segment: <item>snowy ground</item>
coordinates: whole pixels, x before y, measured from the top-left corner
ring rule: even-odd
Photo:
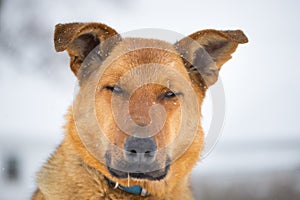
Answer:
[[[238,200],[244,199],[242,200],[287,200],[285,199],[294,200],[298,200],[300,196],[300,169],[292,171],[274,171],[255,173],[234,175],[230,174],[204,176],[200,176],[196,179],[197,178],[192,179],[193,186],[196,199],[211,200],[219,200],[223,199]]]

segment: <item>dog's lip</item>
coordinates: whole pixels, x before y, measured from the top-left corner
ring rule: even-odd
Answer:
[[[143,179],[156,180],[160,180],[166,177],[166,176],[168,172],[169,167],[167,167],[169,166],[165,167],[165,169],[163,173],[158,176],[154,176],[150,173],[152,172],[138,173],[139,172],[135,173],[130,173],[130,175],[129,173],[130,177],[137,179]]]
[[[117,178],[128,178],[128,177],[141,180],[141,179],[152,180],[160,180],[164,178],[165,178],[168,173],[169,169],[169,165],[167,165],[164,169],[163,171],[159,170],[148,172],[139,172],[141,171],[133,172],[125,172],[114,169],[108,166],[107,168],[111,175]]]

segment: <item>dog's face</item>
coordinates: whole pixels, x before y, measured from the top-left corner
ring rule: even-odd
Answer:
[[[224,31],[208,30],[197,32],[183,39],[175,44],[170,44],[159,40],[136,38],[121,38],[116,31],[106,25],[93,23],[88,24],[74,23],[72,24],[57,25],[55,35],[55,45],[57,51],[67,50],[71,58],[71,68],[79,80],[80,88],[73,105],[73,123],[77,125],[71,138],[76,140],[80,150],[79,153],[84,161],[101,171],[106,176],[116,181],[127,184],[128,178],[146,184],[157,184],[160,180],[185,177],[198,159],[203,146],[203,134],[200,123],[201,115],[201,105],[208,87],[216,81],[221,67],[232,55],[239,43],[247,43],[247,39],[241,31]]]
[[[184,121],[184,123],[190,123],[192,126],[184,127],[186,132],[196,132],[195,127],[200,117],[200,103],[204,96],[198,88],[197,94],[192,98],[193,93],[190,91],[192,84],[182,59],[171,45],[161,41],[145,39],[136,39],[131,38],[122,40],[109,55],[114,59],[107,58],[109,62],[103,62],[105,69],[97,85],[97,93],[95,96],[95,108],[98,121],[103,133],[110,143],[115,145],[106,146],[105,153],[106,163],[111,174],[118,178],[127,178],[129,173],[130,177],[138,179],[158,180],[162,179],[167,175],[170,163],[179,152],[174,152],[177,150],[171,146],[178,137],[182,123],[182,112],[183,104],[190,104],[195,105],[185,109],[189,116],[195,116]],[[124,53],[124,49],[130,49],[129,52]],[[180,142],[181,148],[184,148],[184,143]],[[145,43],[149,43],[145,49]],[[199,97],[198,101],[194,98]],[[122,51],[122,55],[118,54]]]

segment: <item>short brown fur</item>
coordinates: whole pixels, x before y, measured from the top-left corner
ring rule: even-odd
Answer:
[[[204,139],[201,124],[201,107],[207,88],[217,80],[218,72],[223,64],[231,58],[231,54],[235,51],[239,43],[246,43],[247,39],[242,31],[226,31],[206,30],[197,32],[173,45],[159,40],[126,38],[122,39],[115,30],[103,24],[97,23],[72,23],[70,24],[60,24],[56,26],[54,42],[57,51],[67,50],[70,56],[71,69],[78,78],[80,83],[80,90],[73,104],[66,115],[65,136],[62,142],[47,162],[37,174],[37,182],[38,188],[32,198],[33,200],[52,199],[104,199],[108,200],[125,199],[145,199],[149,200],[166,199],[194,199],[189,184],[189,175],[199,158],[204,145]],[[199,109],[187,111],[190,119],[196,118],[197,124],[197,131],[188,149],[178,158],[171,162],[169,170],[165,177],[160,180],[128,179],[114,177],[108,170],[106,165],[94,156],[86,147],[79,136],[75,113],[79,112],[79,116],[89,109],[88,99],[95,97],[95,110],[98,121],[109,141],[122,148],[128,136],[119,130],[113,118],[111,107],[112,94],[104,87],[108,84],[114,84],[129,71],[140,65],[149,65],[147,73],[142,75],[137,71],[125,81],[127,90],[131,89],[131,84],[135,84],[132,77],[141,77],[137,82],[152,76],[161,84],[151,84],[145,85],[134,91],[130,99],[129,108],[131,117],[136,124],[145,125],[150,124],[149,108],[151,103],[162,105],[166,111],[166,121],[163,128],[154,137],[160,149],[171,143],[177,137],[176,133],[179,128],[181,112],[179,108],[180,100],[181,96],[167,101],[157,97],[167,89],[162,86],[167,78],[179,88],[181,84],[167,72],[162,74],[154,63],[165,66],[171,66],[176,73],[180,74],[184,81],[190,84],[196,95],[195,100]],[[100,57],[100,67],[107,66],[102,79],[98,82],[84,76],[98,73],[99,69],[91,67],[85,71],[81,69],[85,59],[95,46],[102,44],[105,39],[115,37],[113,44],[101,46],[102,52],[110,52]],[[123,185],[139,185],[147,190],[150,194],[146,198],[111,187],[106,178]],[[209,69],[204,66],[196,67],[200,49],[204,48],[210,55],[217,69]],[[91,119],[79,118],[84,121],[82,130],[97,131]],[[181,138],[173,153],[184,146],[186,142]],[[104,145],[97,148],[99,152],[107,151],[108,146]],[[121,158],[116,154],[112,157],[112,162],[118,162]],[[98,92],[94,95],[90,93],[94,84]],[[165,163],[165,157],[158,157],[158,162]],[[77,102],[83,103],[79,110],[76,106]],[[125,49],[134,49],[129,52],[123,52]],[[89,140],[95,140],[91,134]],[[191,38],[198,46],[191,43]],[[199,75],[202,70],[205,75]],[[186,57],[188,62],[181,58]],[[156,113],[158,120],[160,115]],[[184,99],[188,102],[193,100]]]

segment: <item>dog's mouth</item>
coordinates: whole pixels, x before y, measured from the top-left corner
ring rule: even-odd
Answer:
[[[111,168],[112,167],[108,167],[108,169],[111,175],[117,178],[132,178],[139,179],[156,180],[160,180],[166,177],[167,174],[169,169],[169,165],[161,169],[150,172],[126,172]]]
[[[148,180],[161,180],[165,178],[168,173],[170,167],[169,165],[170,161],[169,157],[167,157],[165,162],[162,164],[157,161],[152,162],[154,163],[149,164],[133,163],[129,163],[121,159],[117,161],[116,162],[115,160],[113,165],[112,162],[110,154],[106,153],[106,156],[105,154],[107,168],[111,175],[117,178],[122,179],[131,178],[138,179],[143,180],[141,179]]]

